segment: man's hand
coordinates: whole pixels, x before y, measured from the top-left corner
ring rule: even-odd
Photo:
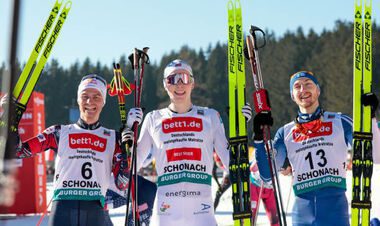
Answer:
[[[379,101],[377,97],[374,93],[365,93],[367,94],[363,94],[362,99],[363,105],[366,106],[370,106],[371,108],[371,118],[374,118],[375,116],[375,114],[379,104]]]
[[[143,117],[143,112],[141,108],[131,108],[128,113],[127,122],[127,127],[132,128],[133,128],[134,123],[136,122],[140,125],[142,121]]]
[[[134,133],[130,128],[126,127],[122,130],[121,135],[122,144],[123,146],[127,145],[129,149],[130,148],[133,147],[134,141]]]
[[[246,119],[246,122],[250,121],[250,120],[252,117],[252,109],[248,103],[246,103],[242,108],[242,110],[241,108],[242,113]]]
[[[255,115],[254,120],[254,124],[253,128],[254,132],[254,140],[260,141],[263,140],[263,130],[264,126],[269,126],[269,127],[273,125],[273,119],[271,115],[271,112],[267,112],[263,111]]]

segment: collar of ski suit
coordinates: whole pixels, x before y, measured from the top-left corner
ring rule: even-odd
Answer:
[[[94,130],[100,127],[101,126],[99,121],[98,121],[93,124],[88,124],[84,122],[80,117],[76,124],[80,127],[87,130]]]
[[[173,110],[168,106],[168,108],[172,113],[179,114],[179,113]],[[192,111],[193,107],[193,104],[188,111],[184,113],[187,113],[191,111]]]
[[[305,113],[301,113],[299,110],[298,113],[297,119],[298,123],[304,123],[312,121],[318,119],[322,116],[324,111],[323,110],[321,107],[318,107],[314,113],[310,114]]]

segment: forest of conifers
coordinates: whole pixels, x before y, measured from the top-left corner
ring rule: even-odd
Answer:
[[[338,111],[352,116],[352,93],[353,71],[352,67],[353,49],[353,34],[352,23],[337,21],[333,30],[326,30],[318,34],[312,30],[305,32],[300,28],[295,32],[288,32],[279,38],[272,32],[266,33],[267,43],[259,52],[262,73],[265,87],[269,92],[274,120],[273,132],[282,125],[294,119],[298,108],[292,101],[289,94],[289,75],[300,70],[311,70],[318,79],[321,86],[321,94],[320,103],[325,110],[332,111]],[[145,71],[142,104],[146,112],[167,106],[169,102],[168,96],[163,88],[162,81],[163,69],[168,62],[177,58],[184,59],[192,66],[195,78],[196,87],[192,94],[193,104],[211,107],[219,111],[223,119],[226,130],[228,130],[227,110],[228,104],[227,52],[227,41],[223,43],[218,43],[211,45],[206,49],[194,49],[188,46],[184,46],[180,49],[163,56],[161,60],[146,66]],[[106,78],[109,83],[113,76],[112,65],[106,65],[102,62],[92,62],[90,58],[82,62],[78,62],[68,67],[61,66],[59,61],[53,59],[45,68],[35,90],[45,93],[45,103],[46,125],[65,124],[69,122],[69,108],[76,106],[76,95],[77,87],[82,76],[91,73],[96,73]],[[380,41],[380,27],[374,24],[373,35],[373,90],[379,97],[380,91]],[[101,116],[102,125],[117,130],[120,126],[120,120],[117,102],[117,98],[108,96],[106,105]],[[130,63],[127,59],[130,50],[125,50],[125,55],[119,56],[119,62],[128,81],[133,82],[133,74]],[[253,81],[249,62],[246,60],[246,91],[247,101],[252,104]],[[133,106],[133,95],[127,97],[127,109]],[[5,69],[4,63],[0,69],[2,73]],[[149,51],[155,51],[153,46]],[[248,130],[253,130],[251,124]]]

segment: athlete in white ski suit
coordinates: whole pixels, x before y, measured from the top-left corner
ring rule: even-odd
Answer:
[[[217,153],[226,169],[228,169],[229,160],[228,143],[221,118],[217,111],[209,108],[193,105],[191,101],[191,92],[194,87],[194,79],[191,67],[183,60],[174,60],[166,66],[164,73],[164,86],[170,98],[171,103],[168,107],[148,113],[143,122],[137,145],[137,167],[140,168],[150,151],[156,160],[157,182],[158,187],[151,222],[151,226],[175,226],[182,225],[213,226],[217,225],[214,212],[211,188],[213,161],[213,150]],[[133,120],[133,115],[137,113],[131,109],[127,120]]]

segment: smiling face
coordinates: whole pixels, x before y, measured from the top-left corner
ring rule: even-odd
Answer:
[[[293,99],[299,107],[300,111],[303,113],[312,113],[316,110],[319,105],[319,100],[318,100],[320,93],[320,91],[318,87],[311,79],[307,78],[299,78],[296,82],[295,80],[292,90],[292,97]]]
[[[181,79],[176,83],[178,84],[170,84],[166,78],[165,80],[165,90],[167,91],[169,98],[170,96],[171,105],[174,105],[174,107],[179,106],[190,106],[192,105],[191,100],[191,93],[194,87],[194,81],[192,80],[186,84],[185,85]]]
[[[80,112],[80,116],[82,120],[88,124],[93,124],[99,120],[99,117],[101,112],[104,105],[104,102],[103,97],[100,92],[96,89],[92,88],[88,88],[81,92],[78,98],[78,103]]]

